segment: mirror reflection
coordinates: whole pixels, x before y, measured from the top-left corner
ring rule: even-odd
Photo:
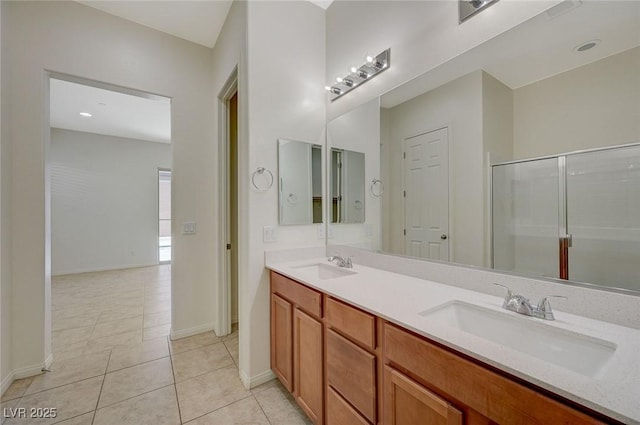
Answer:
[[[558,157],[571,152],[633,144],[640,139],[640,2],[583,2],[561,15],[546,12],[381,96],[379,116],[370,115],[369,122],[380,120],[380,163],[368,174],[380,173],[384,186],[379,221],[371,224],[380,228],[380,236],[368,240],[368,248],[403,255],[448,261],[482,267],[492,267],[498,251],[514,256],[514,244],[527,223],[536,222],[544,225],[535,230],[537,243],[522,248],[518,262],[511,257],[495,262],[495,268],[540,276],[561,277],[560,248],[565,244],[569,252],[568,279],[610,287],[640,291],[640,281],[628,276],[637,276],[640,241],[636,213],[640,195],[636,167],[640,167],[636,155],[624,155],[626,161],[601,158],[574,165],[565,180],[559,177]],[[494,194],[495,210],[492,217],[492,168],[496,177],[498,163],[542,158],[551,162],[525,161],[532,167],[504,181],[505,192]],[[565,184],[568,203],[559,206],[559,191]],[[611,271],[601,266],[614,257],[616,266]],[[512,244],[497,246],[494,242],[502,236]],[[574,163],[581,157],[567,156],[567,164]],[[521,214],[513,217],[498,216],[507,212]],[[622,175],[624,167],[633,174]],[[525,183],[525,174],[534,180]],[[362,239],[353,243],[363,247]]]
[[[279,199],[279,224],[284,225],[322,223],[322,146],[311,143],[279,139],[278,144]]]
[[[363,223],[365,219],[365,154],[361,152],[332,148],[331,151],[331,160],[330,164],[331,168],[331,223]]]

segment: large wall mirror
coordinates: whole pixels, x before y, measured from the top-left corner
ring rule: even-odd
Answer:
[[[370,114],[360,122],[379,122],[379,139],[372,141],[368,149],[379,149],[379,163],[367,165],[367,179],[378,174],[386,187],[379,203],[368,206],[368,211],[377,216],[373,231],[351,232],[351,238],[337,236],[331,243],[344,243],[390,253],[504,270],[640,292],[640,149],[636,145],[640,139],[640,2],[601,1],[597,2],[574,2],[571,9],[549,10],[381,96],[378,111],[365,105],[345,115]],[[370,131],[367,123],[360,131]]]
[[[322,203],[322,146],[306,142],[278,139],[279,204],[279,224],[285,225],[322,223],[323,208]]]

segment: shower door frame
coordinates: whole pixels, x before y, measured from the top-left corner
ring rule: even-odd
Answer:
[[[558,161],[558,212],[559,216],[558,229],[559,269],[559,275],[558,279],[565,280],[569,280],[569,249],[572,245],[572,235],[568,233],[567,198],[567,178],[566,173],[567,157],[581,154],[613,150],[618,149],[636,147],[640,146],[640,142],[633,142],[631,143],[573,151],[565,153],[501,162],[490,165],[489,179],[490,179],[489,191],[491,215],[491,227],[490,231],[491,239],[491,268],[495,268],[495,259],[494,255],[495,251],[494,241],[493,222],[494,213],[493,208],[494,202],[493,179],[493,171],[494,167],[523,163],[556,158]]]

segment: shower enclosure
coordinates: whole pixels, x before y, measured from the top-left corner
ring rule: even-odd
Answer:
[[[493,267],[497,269],[598,284],[611,287],[640,290],[640,143],[624,146],[571,153],[550,157],[497,164],[492,166],[492,203]]]

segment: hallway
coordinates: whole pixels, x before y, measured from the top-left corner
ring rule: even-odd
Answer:
[[[168,339],[170,327],[171,264],[152,267],[54,277],[52,284],[52,340],[54,359],[51,371],[38,376],[15,381],[2,398],[3,415],[2,424],[126,425],[221,424],[304,424],[308,422],[291,397],[277,381],[272,381],[250,391],[243,387],[238,376],[238,331],[220,339],[212,331],[174,341]],[[56,418],[6,418],[17,408],[34,408],[55,409]]]

